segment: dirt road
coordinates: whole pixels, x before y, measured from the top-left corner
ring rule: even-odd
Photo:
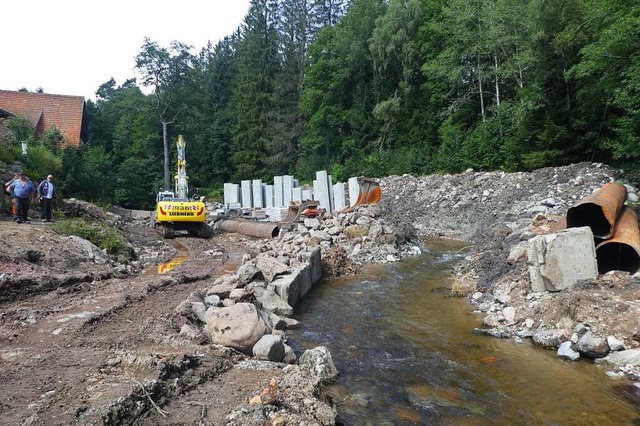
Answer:
[[[125,266],[79,255],[68,239],[52,232],[49,224],[35,223],[19,225],[5,220],[0,222],[0,234],[5,243],[0,250],[0,425],[102,424],[223,424],[227,414],[239,404],[260,393],[272,378],[281,376],[281,367],[244,360],[243,356],[226,349],[192,342],[180,335],[173,316],[174,308],[192,292],[205,287],[221,274],[235,271],[243,254],[242,243],[225,234],[206,240],[179,237],[167,244],[151,227],[131,227],[126,233],[139,255],[140,264],[149,263],[145,272],[138,275],[126,274]],[[157,274],[157,263],[169,261],[177,253],[188,257],[184,263],[162,275]]]

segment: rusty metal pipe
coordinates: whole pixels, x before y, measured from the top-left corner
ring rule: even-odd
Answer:
[[[605,185],[596,192],[589,196],[581,200],[568,210],[567,215],[567,228],[575,227],[590,226],[595,237],[603,239],[610,238],[613,234],[616,221],[627,198],[627,190],[625,186],[616,182],[605,184]]]
[[[638,227],[638,221],[636,212],[630,207],[625,206],[622,211],[615,225],[615,229],[612,238],[604,241],[596,246],[596,254],[599,273],[603,274],[609,271],[614,270],[626,271],[633,274],[640,270],[640,231]]]
[[[218,225],[218,229],[228,232],[235,232],[240,234],[262,238],[274,238],[278,236],[280,229],[279,225],[275,224],[256,222],[239,219],[237,220],[223,220]]]

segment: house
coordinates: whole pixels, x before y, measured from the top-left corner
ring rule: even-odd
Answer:
[[[9,111],[0,108],[0,142],[4,141],[8,138],[9,134],[9,130],[7,128],[5,124],[5,121],[11,118],[15,117],[16,116]]]
[[[54,125],[64,137],[66,143],[79,146],[81,140],[86,140],[87,134],[86,114],[84,96],[57,95],[53,94],[0,90],[0,109],[11,113],[16,116],[26,118],[34,126],[37,137],[41,135]]]

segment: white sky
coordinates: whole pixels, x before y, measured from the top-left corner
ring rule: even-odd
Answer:
[[[242,21],[249,7],[249,0],[15,0],[3,1],[0,10],[3,43],[0,52],[0,90],[17,90],[24,87],[31,92],[42,86],[45,93],[82,96],[95,100],[95,91],[113,76],[119,86],[127,79],[134,77],[135,56],[139,53],[145,37],[165,48],[174,40],[194,46],[192,53],[197,54],[209,40],[214,44],[225,36],[232,34]]]

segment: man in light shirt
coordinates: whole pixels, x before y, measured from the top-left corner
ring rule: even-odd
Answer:
[[[37,190],[38,200],[40,200],[42,205],[42,209],[41,220],[49,222],[52,220],[52,216],[53,200],[55,196],[55,187],[52,182],[53,176],[49,174],[46,179],[41,182],[38,186]]]

